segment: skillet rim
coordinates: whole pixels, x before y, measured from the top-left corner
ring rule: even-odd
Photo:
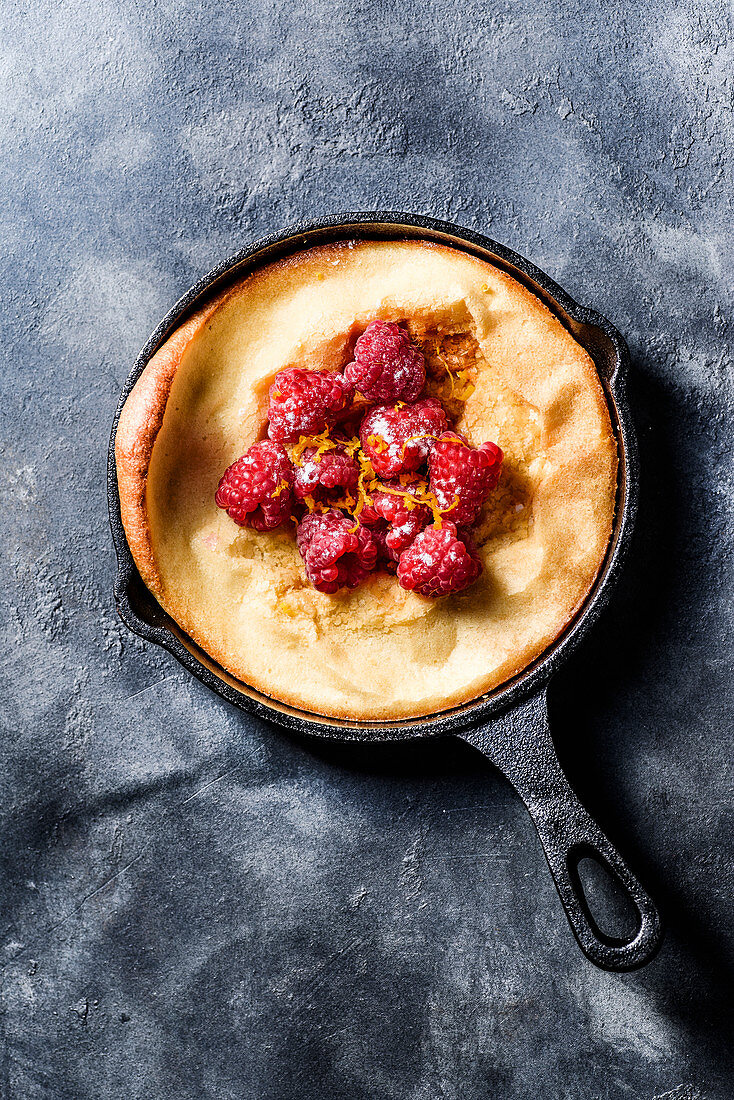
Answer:
[[[188,671],[227,701],[258,718],[274,723],[300,736],[344,742],[395,742],[414,738],[451,735],[501,715],[544,688],[565,659],[570,656],[606,607],[628,554],[638,503],[638,460],[635,434],[626,391],[626,376],[630,361],[628,347],[618,330],[602,314],[581,306],[544,272],[519,254],[481,233],[428,217],[398,212],[377,211],[336,214],[304,222],[256,240],[219,263],[193,285],[168,312],[145,343],[123,385],[113,421],[108,453],[107,478],[108,511],[117,561],[114,596],[118,613],[131,631],[169,651]],[[469,702],[436,714],[387,722],[372,722],[335,719],[290,707],[251,689],[243,689],[186,636],[143,585],[128,546],[121,518],[114,447],[121,411],[137,379],[155,351],[201,300],[241,274],[241,267],[254,267],[319,243],[349,238],[351,229],[382,239],[398,236],[439,241],[474,253],[508,271],[547,305],[592,356],[599,372],[617,440],[619,467],[615,521],[605,560],[592,588],[574,618],[548,650],[508,682]],[[145,618],[135,607],[141,596],[147,603]]]

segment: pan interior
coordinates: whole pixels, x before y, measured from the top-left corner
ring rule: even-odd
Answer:
[[[619,467],[614,527],[602,568],[582,608],[553,646],[511,680],[465,704],[418,718],[376,722],[340,720],[297,709],[252,689],[231,676],[198,647],[161,608],[141,582],[127,546],[120,519],[114,462],[110,466],[110,509],[120,565],[117,589],[120,611],[129,626],[167,648],[199,678],[231,702],[280,725],[311,736],[350,739],[400,740],[407,737],[441,735],[496,714],[544,684],[599,612],[621,561],[626,532],[633,505],[624,414],[614,387],[620,361],[620,346],[611,327],[588,311],[581,310],[545,276],[527,264],[528,271],[507,257],[524,261],[483,238],[461,237],[435,223],[417,224],[372,221],[364,225],[355,217],[355,221],[323,226],[285,238],[275,238],[217,268],[182,299],[149,340],[122,394],[120,408],[152,353],[205,297],[264,263],[322,242],[359,236],[382,239],[399,236],[439,241],[473,253],[503,269],[534,292],[556,315],[594,359],[603,386],[618,447]]]

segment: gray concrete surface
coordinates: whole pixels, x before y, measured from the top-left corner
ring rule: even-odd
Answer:
[[[2,873],[3,1035],[0,1093],[11,1100],[297,1100],[469,1100],[489,1098],[727,1100],[734,1094],[731,1061],[732,874],[731,817],[732,642],[731,419],[732,21],[724,0],[629,4],[469,1],[251,3],[9,0],[2,39],[2,493]],[[118,621],[110,598],[114,564],[105,507],[105,448],[118,392],[142,341],[175,299],[212,264],[263,232],[323,212],[377,207],[421,211],[481,229],[533,259],[579,299],[605,312],[628,337],[634,360],[633,394],[645,471],[634,559],[604,624],[554,685],[550,707],[560,755],[582,797],[655,891],[669,928],[664,950],[646,970],[620,977],[596,971],[572,941],[530,824],[516,798],[469,750],[445,745],[362,758],[315,752],[236,712],[198,685],[166,654],[133,638]]]

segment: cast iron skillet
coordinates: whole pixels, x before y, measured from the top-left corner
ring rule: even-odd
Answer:
[[[132,631],[170,651],[186,668],[225,699],[260,718],[274,722],[297,735],[347,742],[385,742],[450,735],[463,739],[489,759],[514,786],[533,819],[568,920],[583,952],[598,967],[621,972],[643,966],[655,955],[661,941],[661,925],[654,903],[575,796],[557,760],[548,724],[546,694],[549,680],[597,619],[609,599],[629,546],[637,500],[637,453],[625,390],[628,350],[618,331],[598,313],[579,306],[542,271],[515,253],[480,234],[428,218],[381,212],[336,215],[261,239],[215,267],[176,304],[147,341],[123,389],[114,422],[108,460],[108,502],[118,564],[114,593],[120,616]],[[619,449],[619,481],[615,524],[603,568],[581,611],[551,648],[513,680],[469,703],[418,719],[389,722],[341,721],[290,707],[236,681],[192,642],[163,610],[142,583],[129,550],[121,520],[114,454],[115,435],[122,406],[147,362],[172,331],[211,294],[264,263],[313,245],[352,238],[419,239],[445,243],[491,261],[534,292],[556,315],[593,357],[603,384]],[[577,868],[584,856],[597,860],[633,903],[638,919],[636,932],[626,940],[603,934],[590,912]]]

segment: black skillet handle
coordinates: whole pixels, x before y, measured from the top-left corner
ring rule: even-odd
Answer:
[[[652,959],[660,944],[662,933],[659,915],[653,902],[620,855],[579,802],[558,762],[549,729],[545,691],[541,691],[489,726],[465,731],[459,735],[490,759],[514,786],[530,813],[536,827],[556,886],[571,927],[584,954],[597,966],[609,971],[628,971],[644,965]],[[589,909],[578,874],[578,861],[588,856],[600,863],[625,891],[637,911],[639,926],[631,939],[623,940],[605,935],[598,927]]]

